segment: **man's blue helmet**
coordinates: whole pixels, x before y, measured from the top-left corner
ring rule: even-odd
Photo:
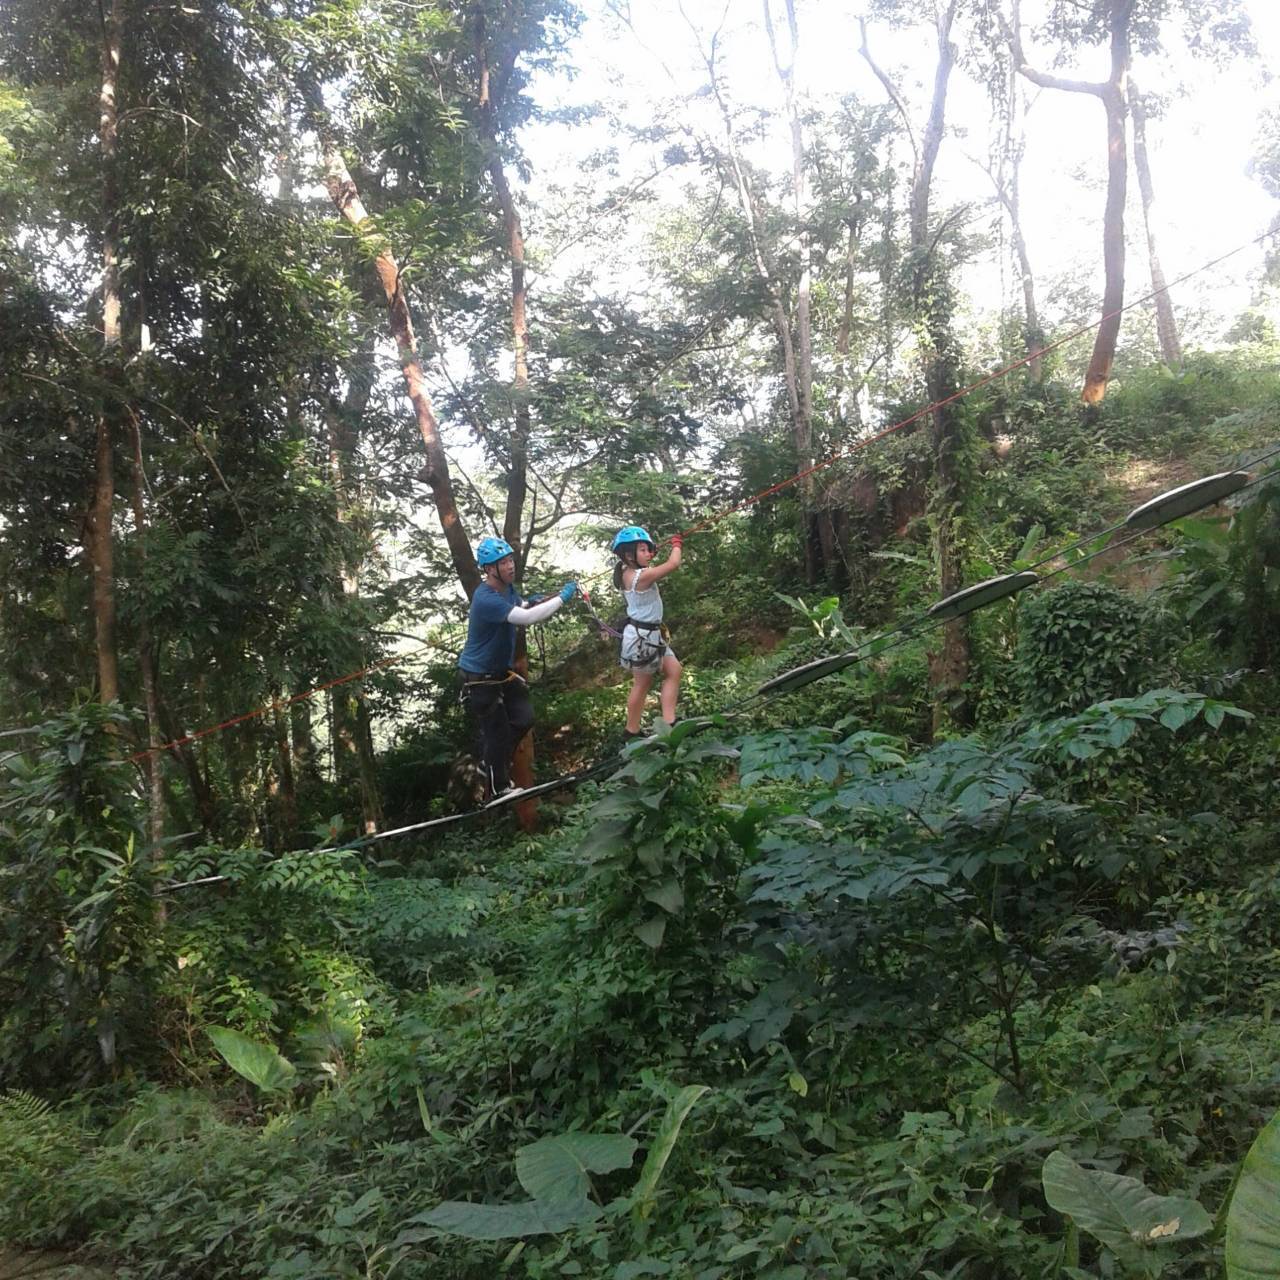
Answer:
[[[514,554],[512,547],[502,538],[490,536],[481,540],[476,549],[476,562],[481,567],[486,567]]]
[[[652,550],[656,550],[656,544],[645,529],[639,526],[628,526],[621,529],[615,536],[612,542],[611,551],[617,553],[622,546],[633,543],[644,542],[648,544]]]

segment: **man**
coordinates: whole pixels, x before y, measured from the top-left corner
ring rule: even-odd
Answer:
[[[476,560],[484,575],[471,600],[467,641],[458,659],[463,686],[463,699],[478,721],[481,740],[481,756],[486,778],[489,804],[518,792],[509,779],[512,752],[533,724],[533,713],[525,681],[512,670],[516,641],[516,627],[543,622],[571,600],[577,589],[576,582],[566,583],[558,594],[539,602],[522,600],[514,587],[515,563],[513,548],[500,537],[485,537],[476,548]]]

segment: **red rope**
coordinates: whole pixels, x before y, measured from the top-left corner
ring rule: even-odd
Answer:
[[[340,685],[360,678],[369,673],[398,662],[424,649],[434,647],[428,643],[403,653],[392,655],[359,670],[331,680],[312,689],[285,699],[275,701],[212,726],[149,748],[127,757],[126,762],[132,763],[157,753],[170,750],[244,722],[309,699],[322,692]]]
[[[881,440],[926,416],[1001,378],[1131,309],[1143,305],[1175,286],[1215,266],[1273,234],[1267,231],[1143,296],[1093,321],[1083,324],[1063,337],[979,379],[948,397],[925,406],[906,418],[766,488],[717,514],[712,515],[679,532],[682,537],[711,528],[726,518]]]
[[[908,417],[825,458],[737,503],[694,524],[679,533],[682,537],[709,529],[729,517],[916,422],[921,418],[1003,377],[1117,316],[1146,303],[1175,286],[1221,263],[1273,234],[1267,231],[1167,283],[1163,286],[1091,322],[1083,324],[1063,337],[981,378],[943,399],[924,406]],[[417,652],[434,646],[424,644],[415,649],[383,659],[359,670],[337,678],[288,699],[276,701],[218,724],[128,756],[128,762],[134,762],[156,753],[173,749],[238,724],[313,697],[317,694],[401,661]]]

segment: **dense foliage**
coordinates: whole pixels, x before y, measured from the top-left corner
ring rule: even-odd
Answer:
[[[1018,167],[1034,139],[1007,22],[1018,12],[1055,67],[1103,47],[1156,65],[1172,51],[1252,77],[1253,42],[1238,4],[942,4],[927,28],[898,0],[872,5],[861,55],[882,95],[797,93],[800,38],[819,28],[815,5],[764,8],[764,25],[717,28],[681,9],[698,82],[649,107],[554,111],[546,103],[602,13],[551,0],[139,4],[0,8],[0,1177],[0,1272],[60,1262],[126,1278],[744,1280],[1255,1276],[1280,1272],[1280,875],[1280,472],[1280,355],[1270,277],[1230,322],[1187,305],[1183,351],[1127,326],[1102,402],[1078,404],[1085,345],[1055,346],[1097,302],[1060,263],[1040,301],[1018,218]],[[455,686],[473,541],[493,531],[513,540],[526,593],[582,575],[591,595],[528,636],[540,777],[607,765],[577,789],[423,832],[418,822],[475,807],[471,730]],[[687,536],[685,564],[662,585],[685,675],[678,724],[625,744],[604,531],[634,521]],[[961,200],[930,182],[936,151],[962,134],[944,110],[952,74],[986,91],[993,195]],[[1096,535],[1160,491],[1235,468],[1250,479],[1226,500],[1145,534]],[[926,612],[943,594],[1017,570],[1041,575],[1016,596],[941,623]],[[932,112],[876,53],[888,29],[928,37]],[[539,144],[599,128],[609,142],[539,183]],[[1022,296],[991,309],[964,282],[1012,264]],[[833,654],[840,669],[770,697],[759,686]],[[609,4],[609,38],[641,45],[647,12]],[[1267,115],[1256,172],[1275,194],[1275,119]],[[748,36],[778,98],[735,61]]]

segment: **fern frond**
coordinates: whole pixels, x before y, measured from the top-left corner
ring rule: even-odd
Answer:
[[[44,1126],[52,1112],[52,1104],[25,1090],[17,1089],[7,1089],[0,1092],[0,1123],[9,1122],[26,1127]]]

